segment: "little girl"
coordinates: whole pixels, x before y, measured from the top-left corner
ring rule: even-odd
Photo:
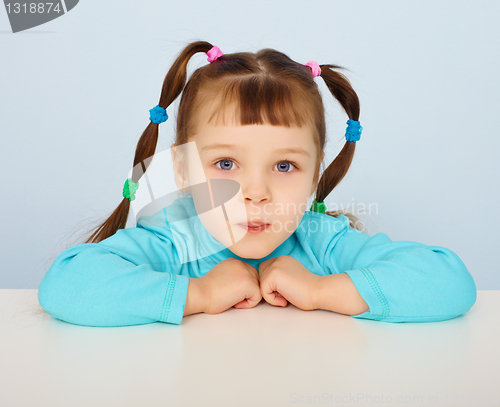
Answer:
[[[359,100],[349,82],[336,65],[319,65],[313,60],[304,65],[271,48],[252,53],[223,54],[219,48],[203,41],[189,43],[166,74],[158,106],[150,110],[150,122],[138,142],[131,177],[125,181],[122,201],[113,213],[85,242],[64,250],[55,260],[41,282],[38,293],[40,306],[54,318],[76,324],[94,326],[120,326],[162,322],[180,324],[184,316],[201,312],[216,314],[231,308],[252,308],[263,299],[270,304],[283,307],[290,303],[304,310],[324,309],[360,318],[390,322],[425,322],[448,320],[467,312],[476,301],[476,288],[473,278],[460,258],[450,249],[407,241],[393,241],[383,232],[371,237],[359,230],[354,216],[327,210],[323,201],[348,172],[362,129],[359,122]],[[175,181],[184,196],[150,216],[141,216],[135,228],[125,228],[131,205],[140,192],[155,195],[144,179],[157,145],[159,124],[169,119],[166,110],[181,93],[175,141],[171,148]],[[320,76],[348,115],[345,146],[319,177],[326,139],[324,108],[315,78]],[[186,84],[186,70],[189,60],[199,52],[207,53],[209,63],[195,71]],[[316,196],[309,211],[305,207],[312,194]]]

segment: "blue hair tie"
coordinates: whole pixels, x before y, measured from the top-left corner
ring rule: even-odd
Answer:
[[[151,109],[149,110],[150,114],[150,121],[151,121],[158,124],[165,122],[168,118],[168,116],[166,112],[166,109],[161,107],[158,105]]]
[[[347,122],[348,127],[347,127],[345,136],[347,141],[351,142],[355,142],[359,141],[361,133],[363,128],[361,126],[359,121],[355,121],[350,119]]]

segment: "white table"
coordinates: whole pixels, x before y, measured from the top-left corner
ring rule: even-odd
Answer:
[[[137,326],[104,328],[79,326],[55,320],[47,314],[32,315],[38,307],[37,290],[0,290],[0,407],[153,406],[258,406],[325,405],[500,406],[500,319],[499,315],[500,291],[478,291],[477,303],[467,314],[448,321],[425,323],[388,323],[357,319],[323,310],[303,311],[290,304],[285,308],[274,307],[264,302],[249,310],[233,308],[219,315],[197,314],[185,317],[181,325],[158,323]]]

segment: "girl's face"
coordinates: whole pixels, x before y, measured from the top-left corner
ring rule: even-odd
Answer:
[[[271,253],[293,233],[299,225],[305,211],[308,199],[314,192],[314,172],[316,164],[316,147],[313,140],[313,130],[309,127],[300,128],[265,125],[214,125],[202,119],[199,123],[196,134],[189,140],[195,142],[206,179],[227,179],[236,181],[240,184],[239,204],[246,209],[246,221],[250,223],[264,222],[269,225],[257,233],[247,229],[247,225],[228,224],[236,235],[244,236],[227,248],[240,257],[260,259]],[[196,179],[196,174],[189,174],[190,169],[188,164],[187,179]]]

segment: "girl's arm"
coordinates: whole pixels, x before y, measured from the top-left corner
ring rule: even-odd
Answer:
[[[200,286],[199,285],[199,278],[189,278],[189,282],[183,316],[186,316],[198,313],[202,313],[205,308],[205,302],[204,295]]]
[[[347,315],[357,315],[369,311],[369,307],[357,290],[347,273],[339,273],[330,275],[322,276],[318,279],[318,283],[316,293],[314,297],[314,309],[321,309],[328,310]]]
[[[320,301],[322,305],[335,311],[349,313],[352,317],[392,322],[425,322],[440,321],[454,318],[469,311],[475,302],[477,293],[474,279],[460,258],[452,250],[438,246],[429,246],[421,243],[408,241],[392,241],[385,233],[378,233],[372,237],[349,226],[349,219],[344,215],[340,215],[337,219],[321,214],[310,215],[309,222],[323,222],[322,227],[333,226],[336,233],[331,234],[331,239],[325,239],[325,233],[311,233],[309,244],[313,249],[324,275],[336,275],[324,279],[325,286],[321,288]],[[353,290],[353,286],[369,308],[363,310],[363,304]],[[320,230],[314,225],[309,225],[311,230]],[[332,225],[325,225],[324,221],[337,223]]]
[[[41,281],[38,292],[38,297],[41,307],[54,318],[80,325],[110,327],[153,323],[158,321],[180,325],[183,317],[189,280],[187,271],[176,260],[176,253],[171,242],[147,230],[139,228],[119,229],[113,236],[98,243],[81,244],[68,248],[57,257]]]

